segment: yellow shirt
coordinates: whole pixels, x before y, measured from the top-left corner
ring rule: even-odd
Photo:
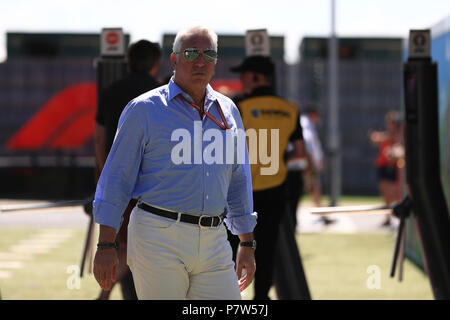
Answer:
[[[242,100],[238,103],[247,137],[251,167],[252,183],[254,191],[263,190],[281,185],[287,177],[287,169],[283,157],[289,141],[290,137],[296,128],[299,118],[299,112],[297,107],[281,98],[274,96],[257,96]],[[257,132],[256,136],[248,132]],[[278,160],[278,166],[273,162]]]

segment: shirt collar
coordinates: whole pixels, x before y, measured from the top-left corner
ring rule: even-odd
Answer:
[[[169,82],[168,87],[168,95],[169,101],[181,94],[187,99],[190,101],[194,100],[178,86],[173,80],[173,76],[172,76]],[[206,89],[205,102],[205,106],[208,102],[217,100],[214,89],[209,85],[211,84],[207,84]]]

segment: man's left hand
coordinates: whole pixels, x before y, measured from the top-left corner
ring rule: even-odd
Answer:
[[[239,281],[239,287],[241,292],[247,288],[251,283],[253,281],[256,269],[256,265],[254,255],[254,249],[250,247],[240,247],[236,259],[236,273],[238,277]],[[245,268],[245,274],[242,273]]]

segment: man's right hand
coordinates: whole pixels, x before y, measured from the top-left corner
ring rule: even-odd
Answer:
[[[112,283],[114,283],[116,278],[116,271],[119,260],[118,259],[117,252],[115,248],[110,248],[106,249],[101,249],[97,250],[94,261],[94,266],[93,271],[96,279],[102,289],[108,291],[112,289]]]

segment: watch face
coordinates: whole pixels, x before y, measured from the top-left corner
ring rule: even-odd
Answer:
[[[252,241],[245,242],[241,242],[241,246],[250,247],[254,249],[256,249],[256,240],[252,240]]]

